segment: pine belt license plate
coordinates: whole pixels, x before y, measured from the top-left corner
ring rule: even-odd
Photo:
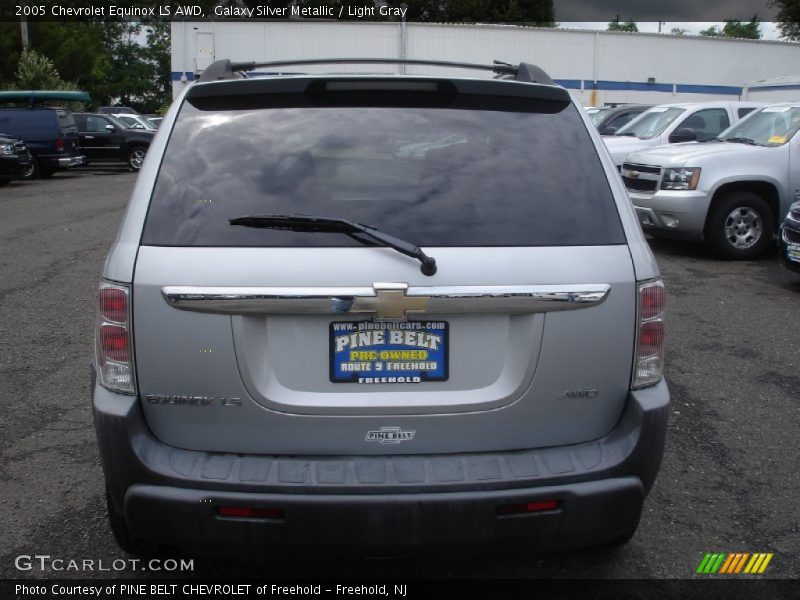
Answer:
[[[330,323],[330,381],[334,383],[383,384],[403,384],[436,381],[446,381],[448,377],[448,323],[441,321],[422,322],[410,321],[395,322],[347,321]]]

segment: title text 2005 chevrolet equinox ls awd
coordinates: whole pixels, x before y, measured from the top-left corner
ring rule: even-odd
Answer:
[[[99,286],[93,407],[113,530],[122,548],[136,553],[167,549],[202,554],[256,557],[299,550],[328,551],[348,547],[369,556],[448,545],[546,550],[619,543],[633,535],[663,452],[669,390],[663,380],[663,289],[659,273],[614,165],[592,125],[565,90],[532,64],[473,66],[500,74],[500,78],[350,74],[243,77],[254,68],[276,71],[277,65],[219,61],[177,99],[150,148]],[[451,63],[422,65],[435,74]]]

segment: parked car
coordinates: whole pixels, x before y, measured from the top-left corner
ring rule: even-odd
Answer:
[[[24,141],[32,158],[24,178],[49,177],[57,171],[71,168],[85,163],[85,158],[76,145],[78,136],[72,113],[68,109],[43,106],[44,102],[75,101],[90,101],[89,95],[84,92],[56,91],[18,91],[14,92],[0,92],[0,103],[14,105],[0,108],[0,131],[14,138],[18,138]]]
[[[24,141],[0,133],[0,186],[6,185],[13,179],[23,178],[31,167],[31,157]]]
[[[85,153],[89,161],[111,161],[127,163],[130,169],[136,171],[140,169],[154,136],[154,131],[130,129],[111,115],[91,113],[74,113],[80,138],[80,146]]]
[[[154,115],[150,116],[145,116],[146,120],[155,128],[157,129],[160,125],[163,119],[163,117],[161,116],[157,116]]]
[[[666,104],[653,107],[642,113],[611,135],[603,138],[618,168],[629,153],[668,144],[692,141],[704,142],[712,139],[750,112],[765,105],[764,103],[731,101],[690,103]]]
[[[643,228],[653,234],[678,238],[705,240],[720,257],[731,259],[749,259],[761,254],[770,244],[780,220],[800,193],[800,157],[795,141],[800,127],[800,103],[790,103],[766,107],[753,113],[719,135],[717,140],[703,144],[689,143],[630,153],[623,164],[621,174]]]
[[[121,547],[136,554],[163,546],[197,554],[246,557],[352,548],[366,555],[396,554],[410,549],[522,547],[529,550],[623,543],[634,533],[663,453],[669,394],[663,378],[663,284],[613,162],[569,93],[533,64],[468,65],[503,78],[418,77],[369,74],[241,77],[236,68],[281,71],[277,63],[236,65],[226,60],[209,65],[200,80],[182,91],[166,120],[171,136],[150,150],[99,283],[92,389],[94,418],[107,489],[110,524]],[[387,152],[428,134],[431,144],[424,154]],[[438,147],[443,125],[468,141]],[[430,71],[453,64],[427,62]]]
[[[113,114],[114,117],[128,128],[149,131],[155,131],[157,128],[145,118],[138,115],[133,115],[121,113],[117,114]]]
[[[134,109],[130,107],[120,106],[102,106],[98,108],[97,113],[102,114],[126,114],[137,115],[140,113]]]
[[[612,135],[643,112],[654,105],[623,105],[587,111],[592,121],[598,129],[601,135]]]
[[[780,258],[788,268],[800,273],[800,200],[792,204],[781,225],[778,240]]]

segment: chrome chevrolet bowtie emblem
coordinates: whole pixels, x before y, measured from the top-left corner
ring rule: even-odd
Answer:
[[[431,298],[427,296],[406,296],[408,285],[403,283],[375,283],[373,287],[375,291],[375,297],[357,297],[349,311],[356,314],[365,313],[372,313],[377,319],[405,319],[410,314],[420,314],[426,311]]]
[[[639,172],[635,170],[632,170],[628,172],[629,177],[633,179],[634,179],[638,178],[640,174]]]

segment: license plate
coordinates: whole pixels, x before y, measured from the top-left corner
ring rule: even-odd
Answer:
[[[448,377],[448,323],[442,321],[420,322],[413,321],[391,322],[346,321],[330,323],[330,381],[334,383],[383,384],[397,384],[420,383],[430,381],[446,381]]]
[[[786,249],[786,254],[787,260],[794,262],[800,262],[800,243],[788,243]]]

